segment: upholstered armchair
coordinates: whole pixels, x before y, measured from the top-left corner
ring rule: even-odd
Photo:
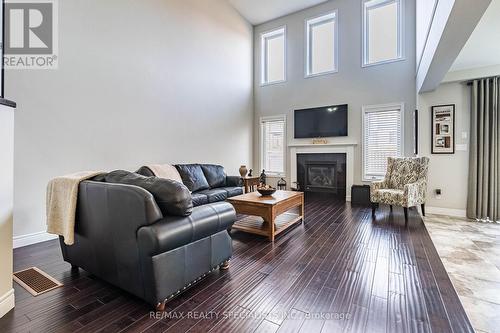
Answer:
[[[372,214],[375,218],[375,213],[377,208],[380,203],[389,205],[392,212],[392,205],[404,207],[405,224],[408,220],[408,208],[421,205],[423,215],[425,216],[425,201],[427,186],[427,177],[429,158],[425,157],[414,157],[394,158],[388,157],[387,171],[385,177],[382,181],[371,182],[370,193],[372,205]]]

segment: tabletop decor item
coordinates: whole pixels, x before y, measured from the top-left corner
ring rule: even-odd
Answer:
[[[263,169],[261,174],[260,175],[260,183],[261,183],[265,185],[266,183],[266,177],[265,170]]]
[[[286,188],[287,184],[285,179],[284,178],[280,178],[282,179],[278,180],[277,185],[278,189],[281,190],[286,190]]]
[[[276,192],[276,188],[271,187],[270,185],[261,184],[257,187],[257,191],[263,196],[271,196]]]
[[[252,175],[253,169],[249,169],[249,171],[247,177],[252,177]]]
[[[246,166],[247,165],[241,165],[239,169],[239,174],[240,172],[241,177],[245,177],[247,174],[248,170]]]

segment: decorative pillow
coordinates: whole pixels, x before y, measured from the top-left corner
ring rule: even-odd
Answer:
[[[210,188],[214,188],[223,187],[226,185],[226,175],[225,171],[223,167],[219,165],[207,164],[202,164],[201,167],[204,174],[210,187]]]
[[[158,206],[164,215],[188,216],[192,213],[193,205],[191,195],[187,187],[181,183],[173,180],[166,179],[155,177],[148,177],[122,170],[117,170],[107,174],[105,177],[105,181],[109,183],[115,183],[133,185],[141,187],[148,191],[153,195]]]
[[[206,179],[201,167],[199,164],[186,164],[182,165],[175,165],[182,179],[183,184],[192,192],[208,189],[209,185],[207,179]]]
[[[167,164],[151,164],[141,167],[138,171],[138,173],[146,176],[153,175],[160,178],[173,180],[182,183],[182,179],[179,173],[175,167],[171,165]],[[148,174],[144,174],[145,169],[149,169]]]

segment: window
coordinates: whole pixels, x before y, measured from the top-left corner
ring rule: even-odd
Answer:
[[[286,80],[285,70],[286,66],[285,47],[286,49],[286,32],[285,27],[273,31],[265,33],[261,35],[261,81],[262,85],[281,82]]]
[[[366,181],[383,178],[386,172],[387,162],[387,157],[392,157],[401,156],[403,144],[402,140],[403,136],[403,128],[402,130],[404,106],[401,102],[401,104],[393,104],[363,107],[363,180]]]
[[[404,0],[364,0],[363,5],[363,66],[371,65],[395,61],[403,59],[403,31],[402,5]]]
[[[337,16],[337,11],[319,17],[307,20],[306,25],[306,76],[312,76],[330,73],[337,71],[337,44],[338,37]]]
[[[261,169],[265,170],[266,174],[283,176],[285,169],[285,151],[286,143],[285,145],[286,131],[286,120],[285,116],[278,116],[276,117],[269,117],[261,118],[261,122],[260,126],[261,130]]]

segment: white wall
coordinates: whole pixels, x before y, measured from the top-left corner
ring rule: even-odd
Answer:
[[[52,71],[44,70],[10,71],[6,73],[6,95],[19,103],[16,114],[14,236],[43,232],[45,228],[45,186],[52,177],[81,170],[122,168],[133,170],[147,162],[211,162],[223,164],[229,174],[237,175],[240,164],[251,165],[253,109],[252,102],[252,27],[224,0],[153,0],[145,1],[123,0],[65,0],[59,2],[59,69]]]
[[[0,104],[0,318],[14,306],[14,295],[12,281],[13,264],[12,249],[12,237],[13,223],[12,219],[13,213],[13,180],[14,146],[14,109]]]
[[[349,137],[328,139],[332,142],[358,142],[354,158],[354,183],[361,183],[361,106],[366,105],[400,102],[405,102],[405,150],[407,154],[412,154],[412,113],[416,106],[415,67],[415,1],[405,1],[405,27],[404,50],[405,60],[382,65],[361,68],[361,58],[362,17],[360,1],[334,0],[278,19],[258,26],[254,28],[254,97],[255,113],[254,158],[254,169],[259,169],[259,118],[263,116],[287,114],[287,142],[293,141],[293,110],[304,108],[349,103]],[[339,36],[339,73],[304,79],[305,39],[305,20],[329,12],[338,8]],[[260,33],[264,32],[283,25],[287,26],[287,82],[260,87]],[[290,163],[288,155],[286,169],[290,171]],[[311,142],[311,140],[295,140],[295,142]]]
[[[468,176],[469,154],[468,140],[470,132],[470,87],[463,83],[447,83],[439,86],[435,91],[421,94],[418,97],[419,123],[419,154],[423,156],[429,156],[430,160],[428,186],[427,206],[457,210],[463,212],[449,212],[459,215],[465,215],[467,196],[467,182]],[[455,141],[457,145],[467,144],[467,151],[457,151],[453,154],[440,155],[438,154],[431,154],[431,105],[455,104]],[[434,190],[438,188],[442,189],[442,194],[441,199],[437,199]],[[462,139],[462,132],[467,133],[467,139]]]

